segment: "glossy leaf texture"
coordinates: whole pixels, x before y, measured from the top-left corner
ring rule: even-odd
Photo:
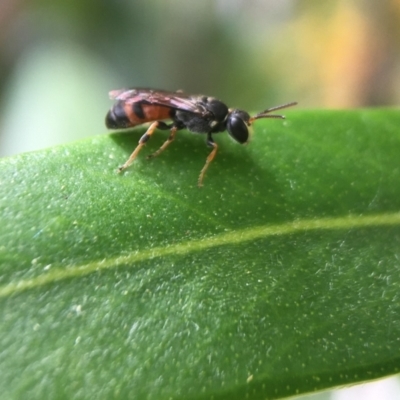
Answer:
[[[208,171],[203,189],[196,186],[198,175],[210,150],[204,145],[204,136],[180,131],[174,143],[159,157],[148,161],[145,156],[158,148],[168,136],[166,132],[157,133],[125,174],[115,173],[133,149],[145,128],[97,137],[67,145],[4,159],[0,163],[0,304],[0,390],[5,398],[134,399],[273,399],[370,379],[400,372],[400,112],[394,109],[342,111],[286,111],[287,120],[257,120],[251,144],[243,147],[231,141],[226,134],[214,135],[220,151]]]

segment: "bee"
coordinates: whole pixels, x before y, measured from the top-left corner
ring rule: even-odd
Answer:
[[[223,132],[227,129],[229,135],[240,144],[247,144],[250,136],[249,128],[255,120],[263,118],[286,118],[282,115],[270,114],[271,112],[296,105],[296,101],[267,109],[253,116],[242,110],[229,108],[221,101],[213,97],[186,94],[181,91],[174,92],[141,88],[133,88],[110,91],[109,96],[116,102],[107,114],[105,121],[108,129],[122,129],[129,128],[146,123],[151,123],[147,130],[140,139],[137,146],[128,159],[119,169],[119,173],[128,168],[151,137],[156,129],[169,130],[169,137],[157,151],[146,158],[152,158],[158,156],[175,138],[177,130],[186,129],[193,133],[206,134],[206,145],[213,149],[208,156],[198,178],[198,186],[202,187],[205,174],[210,164],[215,157],[219,146],[213,141],[213,134]],[[163,122],[170,119],[171,123]]]

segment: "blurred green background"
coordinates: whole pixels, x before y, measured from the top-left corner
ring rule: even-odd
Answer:
[[[0,0],[0,156],[18,153],[105,132],[104,116],[111,103],[108,98],[108,91],[115,88],[138,86],[161,88],[213,95],[225,101],[230,106],[255,111],[285,102],[297,100],[303,108],[341,108],[400,104],[400,0],[200,0]]]
[[[399,106],[400,99],[400,0],[138,0],[0,0],[0,157],[41,148],[105,132],[104,117],[112,103],[108,98],[108,90],[124,87],[152,87],[213,95],[223,100],[230,106],[255,111],[290,101],[298,101],[301,108],[344,108],[378,106]],[[400,399],[398,380],[389,380],[389,386],[381,386],[377,396],[371,385],[363,386],[364,394],[349,394],[350,398]],[[345,399],[348,394],[341,391],[333,394],[323,394],[321,398]]]

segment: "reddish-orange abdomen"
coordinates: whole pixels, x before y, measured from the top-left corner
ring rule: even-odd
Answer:
[[[171,118],[171,108],[167,107],[145,104],[124,104],[124,110],[126,115],[133,126],[139,125],[148,122],[163,120]]]

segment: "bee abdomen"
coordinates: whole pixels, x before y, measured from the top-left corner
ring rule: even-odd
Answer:
[[[174,115],[174,110],[169,107],[165,107],[151,104],[140,103],[126,104],[125,107],[125,112],[131,123],[131,126],[138,125],[147,122],[169,119]]]
[[[124,128],[131,126],[130,120],[126,114],[125,111],[123,103],[119,102],[118,102],[110,109],[106,116],[106,120],[105,120],[107,128],[113,129]]]

